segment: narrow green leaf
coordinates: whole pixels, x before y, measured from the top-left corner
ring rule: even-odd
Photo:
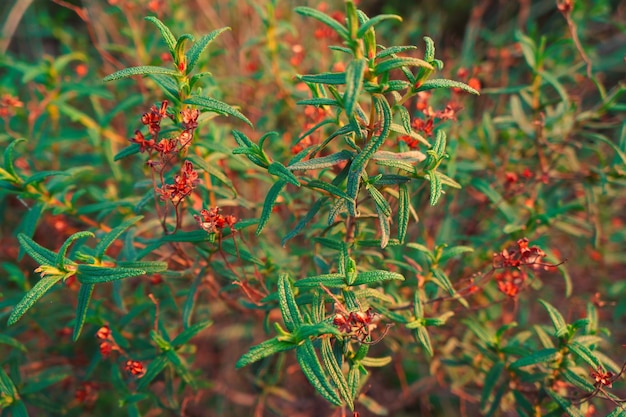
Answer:
[[[293,173],[287,168],[279,162],[272,162],[268,168],[268,173],[278,176],[282,180],[286,182],[290,183],[300,188],[300,183]]]
[[[385,97],[381,95],[374,95],[372,97],[381,114],[381,130],[379,135],[372,138],[357,156],[351,166],[351,170],[360,170],[366,163],[382,145],[388,136],[392,120],[392,115],[390,106]]]
[[[175,348],[185,345],[191,338],[195,337],[198,333],[212,325],[214,323],[210,320],[206,320],[195,324],[189,327],[184,330],[172,340],[171,345]]]
[[[280,352],[296,348],[297,344],[278,340],[275,336],[275,338],[267,340],[253,347],[237,361],[236,366],[237,369],[244,367],[265,358]]]
[[[546,388],[545,390],[548,395],[571,417],[584,417],[583,413],[581,413],[579,409],[573,406],[571,402],[555,392],[550,389]]]
[[[41,171],[36,173],[24,180],[23,184],[24,186],[28,185],[32,183],[37,183],[48,177],[53,176],[71,176],[71,174],[67,172],[61,171]]]
[[[315,189],[319,189],[327,192],[336,197],[342,198],[346,200],[350,200],[350,197],[342,190],[338,187],[332,184],[317,180],[312,180],[306,184],[306,187]]]
[[[349,39],[349,33],[347,28],[339,22],[330,16],[316,9],[311,8],[307,7],[297,7],[293,10],[302,16],[311,17],[319,21],[328,26],[336,32],[342,39],[347,40]]]
[[[19,177],[15,170],[14,165],[14,149],[17,144],[24,142],[26,142],[26,138],[19,138],[12,141],[6,148],[3,155],[4,165],[5,170],[12,176],[16,178],[20,178]]]
[[[429,357],[433,357],[433,350],[431,342],[430,337],[427,330],[424,326],[420,326],[414,329],[414,335],[416,339],[422,346]]]
[[[384,197],[376,187],[369,185],[366,188],[369,193],[372,197],[374,201],[377,208],[387,217],[391,215],[391,207],[388,201]]]
[[[246,147],[255,147],[256,145],[242,132],[232,129],[232,133],[235,139],[239,146]]]
[[[38,264],[43,265],[54,265],[56,260],[57,254],[53,252],[48,249],[43,247],[35,242],[29,237],[24,234],[20,233],[17,237],[19,242],[24,249]]]
[[[288,331],[292,332],[297,328],[303,324],[303,319],[298,306],[295,300],[290,280],[287,274],[281,274],[279,278],[278,285],[279,304],[284,321]]]
[[[201,283],[204,277],[207,270],[204,267],[195,277],[190,286],[182,310],[182,317],[183,325],[185,329],[190,327],[191,320],[195,304],[198,294],[198,290]]]
[[[398,240],[402,243],[404,243],[406,235],[408,228],[410,209],[410,199],[407,184],[400,184],[399,187],[398,210]]]
[[[521,358],[517,360],[510,364],[509,368],[513,370],[516,369],[527,366],[540,364],[547,363],[554,361],[560,356],[560,352],[554,348],[548,348],[539,350],[527,356]]]
[[[424,68],[434,70],[431,64],[421,59],[410,57],[396,57],[384,61],[379,63],[375,67],[374,72],[377,76],[382,74],[398,68],[415,66]]]
[[[424,91],[433,89],[446,88],[458,88],[462,90],[476,95],[481,95],[478,91],[466,84],[461,82],[447,79],[431,79],[422,83],[419,87],[414,90],[417,92]]]
[[[337,388],[342,399],[352,411],[354,408],[353,399],[348,384],[339,364],[336,359],[331,346],[331,338],[326,337],[322,339],[320,352],[322,356],[322,360],[327,371],[331,379]]]
[[[78,339],[82,330],[86,318],[88,307],[94,288],[94,284],[82,284],[79,291],[76,313],[75,324],[73,334],[73,340],[75,343]]]
[[[323,397],[328,401],[337,406],[342,405],[342,401],[328,380],[326,375],[324,372],[310,340],[305,340],[304,344],[299,346],[296,350],[296,357],[303,372],[311,384],[316,390]]]
[[[340,73],[323,73],[312,75],[301,75],[297,77],[304,82],[317,84],[338,85],[342,85],[346,83],[346,75],[344,71]]]
[[[154,16],[146,16],[145,20],[149,21],[155,25],[161,33],[162,37],[166,44],[173,58],[174,56],[175,58],[176,39],[168,27],[160,20]]]
[[[352,398],[356,398],[360,387],[360,380],[361,374],[360,370],[361,366],[357,364],[353,364],[350,368],[348,373],[348,377],[347,381],[349,386]],[[367,346],[364,343],[363,346]]]
[[[161,74],[170,76],[174,77],[178,76],[178,72],[176,70],[164,68],[156,66],[137,66],[123,69],[116,72],[107,76],[103,80],[103,82],[108,82],[139,75],[143,76],[153,74]]]
[[[495,391],[497,383],[505,367],[505,363],[500,361],[495,363],[487,373],[484,380],[483,387],[480,400],[480,407],[484,408],[491,394]]]
[[[223,102],[213,98],[193,95],[184,102],[186,104],[190,104],[198,106],[202,109],[226,116],[232,116],[244,122],[253,128],[253,125],[251,121],[239,111],[233,107]]]
[[[63,276],[57,275],[52,275],[48,276],[45,276],[39,280],[14,308],[9,317],[8,321],[8,325],[11,326],[21,318],[32,306],[58,282],[63,278]]]
[[[338,273],[332,273],[328,274],[325,274],[309,277],[296,281],[294,285],[298,288],[319,288],[320,284],[328,288],[342,288],[346,286],[345,278],[344,274]]]
[[[199,156],[195,154],[188,154],[187,159],[191,161],[195,166],[203,170],[210,175],[214,177],[229,188],[233,192],[233,197],[237,197],[237,192],[231,180],[225,175],[223,171],[216,166],[208,163],[208,162]]]
[[[357,274],[357,278],[354,284],[356,286],[365,284],[366,285],[374,284],[379,283],[386,281],[393,280],[397,280],[404,281],[405,278],[401,274],[389,271],[381,270],[371,271],[361,272]]]
[[[402,17],[397,15],[389,14],[381,14],[373,17],[359,27],[356,34],[357,38],[362,38],[368,30],[383,21],[388,20],[394,20],[402,22]]]
[[[329,155],[323,157],[315,158],[303,161],[298,162],[291,164],[286,167],[289,170],[307,170],[327,168],[335,165],[342,161],[345,161],[353,158],[355,154],[347,150],[343,150],[339,152]]]
[[[5,334],[0,334],[0,344],[3,344],[19,350],[24,352],[28,351],[25,345],[20,342],[16,339]]]
[[[586,346],[576,341],[572,341],[568,346],[570,351],[575,355],[581,359],[594,369],[603,368],[601,363],[592,351]]]
[[[113,157],[114,161],[118,161],[128,156],[133,155],[139,153],[140,149],[140,145],[134,143],[124,148],[120,151]]]
[[[410,50],[414,50],[418,48],[417,47],[412,45],[410,46],[393,46],[386,48],[382,49],[381,51],[376,54],[375,58],[376,60],[380,60],[388,56],[393,55]]]
[[[424,56],[424,59],[428,62],[432,62],[435,58],[435,49],[434,42],[430,37],[426,36],[423,39],[426,45]]]
[[[261,215],[256,232],[257,235],[260,235],[270,216],[279,194],[286,185],[288,183],[284,180],[280,180],[274,184],[267,193]]]
[[[102,267],[93,265],[79,264],[77,267],[77,279],[82,284],[96,284],[108,282],[146,274],[145,269],[114,267]]]
[[[164,370],[167,365],[168,361],[164,355],[160,355],[155,358],[148,366],[144,375],[139,381],[137,387],[137,391],[141,391],[145,389],[155,377],[156,377]]]
[[[301,105],[305,105],[322,106],[326,105],[335,106],[340,106],[340,104],[337,100],[329,98],[323,97],[318,97],[314,98],[297,101],[296,104]],[[328,121],[326,120],[324,124],[328,123]]]
[[[449,248],[444,249],[442,254],[439,259],[439,263],[443,264],[452,258],[459,255],[465,253],[472,252],[475,250],[471,247],[467,246],[456,246]]]
[[[230,29],[228,26],[223,28],[217,29],[202,37],[197,41],[193,45],[187,52],[186,55],[187,65],[186,74],[190,74],[195,67],[197,63],[200,56],[209,44],[218,36],[222,33]]]
[[[557,309],[547,302],[541,299],[538,300],[547,310],[551,320],[555,329],[555,336],[560,337],[564,336],[568,331],[566,322],[561,314]]]
[[[430,199],[429,201],[431,206],[436,205],[441,196],[443,192],[440,177],[438,176],[436,171],[427,171],[427,175],[430,182]]]
[[[106,251],[114,241],[118,238],[131,226],[144,217],[142,216],[136,216],[122,222],[122,223],[103,236],[101,240],[97,244],[94,249],[94,255],[97,260],[101,261],[103,256]]]
[[[301,219],[299,221],[293,229],[282,239],[281,244],[283,247],[287,241],[298,235],[304,228],[313,218],[318,212],[324,204],[328,201],[328,197],[323,197],[316,200],[311,207],[305,216]]]
[[[17,389],[15,385],[9,376],[1,366],[0,369],[0,393],[8,396],[15,399],[18,395]]]
[[[496,191],[489,182],[481,178],[475,177],[471,180],[471,185],[486,196],[487,196],[494,205],[505,217],[508,223],[515,224],[519,224],[518,215],[508,202],[504,200],[501,194]]]
[[[380,229],[381,233],[380,246],[383,250],[388,244],[390,239],[390,214],[388,215],[384,212],[385,206],[380,206],[377,202],[376,207],[377,214],[379,221]],[[374,187],[370,187],[371,189],[375,189]],[[383,198],[384,202],[388,204]]]
[[[343,106],[347,117],[352,117],[355,105],[358,103],[358,99],[360,95],[363,83],[364,72],[366,68],[367,63],[365,59],[361,59],[357,60],[353,60],[347,65],[345,77],[346,79],[346,85],[343,97]]]

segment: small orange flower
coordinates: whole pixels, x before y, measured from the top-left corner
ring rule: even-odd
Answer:
[[[144,366],[143,365],[140,361],[132,360],[128,360],[125,366],[125,370],[132,375],[138,377],[136,378],[140,378],[144,376],[146,371]]]

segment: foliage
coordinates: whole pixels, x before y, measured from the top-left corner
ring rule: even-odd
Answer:
[[[33,61],[10,52],[0,62],[7,76],[0,80],[3,158],[0,176],[2,267],[7,278],[0,287],[0,315],[5,318],[0,337],[0,408],[3,416],[101,414],[119,408],[131,415],[307,415],[412,415],[428,412],[434,415],[619,415],[626,413],[622,338],[626,303],[623,267],[626,131],[623,81],[616,77],[622,57],[608,46],[626,34],[609,2],[560,1],[554,6],[524,5],[518,12],[500,4],[493,22],[480,3],[473,8],[461,49],[435,46],[453,28],[437,26],[439,12],[417,9],[407,16],[360,10],[352,0],[330,11],[328,5],[288,8],[280,2],[218,2],[239,15],[226,19],[202,0],[194,6],[151,1],[146,11],[130,0],[110,1],[108,7],[83,9],[55,0],[63,12],[72,11],[84,22],[84,32],[64,25],[62,12],[39,18],[61,52]],[[188,17],[201,13],[216,25],[208,30]],[[601,36],[588,33],[597,23],[604,26]],[[509,29],[515,17],[523,31]]]

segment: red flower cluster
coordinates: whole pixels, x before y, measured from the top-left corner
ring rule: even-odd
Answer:
[[[511,247],[493,255],[493,269],[506,269],[496,274],[495,278],[499,290],[504,294],[510,297],[516,297],[526,282],[528,277],[527,273],[521,268],[528,267],[535,269],[542,267],[546,270],[554,266],[541,263],[541,259],[547,255],[539,247],[535,246],[529,247],[529,242],[527,238],[522,238],[517,241],[515,246]]]
[[[232,215],[228,215],[226,216],[219,214],[220,210],[218,207],[213,207],[208,210],[205,209],[201,210],[200,215],[195,215],[194,217],[202,229],[210,233],[219,233],[227,226],[232,228],[237,221],[236,217]]]
[[[590,375],[595,381],[594,385],[597,387],[600,386],[611,388],[613,382],[616,378],[614,373],[610,371],[605,371],[600,367],[598,367],[597,370],[591,370]]]
[[[23,107],[23,103],[16,97],[14,97],[9,94],[3,94],[0,98],[0,117],[5,118],[12,117],[15,113],[15,109]]]
[[[144,376],[146,371],[145,367],[143,365],[140,361],[132,360],[128,360],[125,365],[125,370],[132,375],[138,377],[136,378],[140,378]]]
[[[333,324],[338,327],[340,331],[357,339],[363,342],[370,334],[371,330],[376,329],[376,324],[373,323],[376,316],[373,310],[370,308],[365,311],[360,311],[347,313],[337,313],[333,319]]]
[[[529,242],[527,238],[523,238],[516,241],[516,246],[503,250],[499,253],[495,253],[493,256],[493,264],[494,268],[502,268],[513,267],[518,268],[524,266],[528,266],[532,267],[543,266],[540,262],[542,257],[547,255],[539,247],[535,246],[529,247]]]
[[[90,405],[94,403],[97,399],[98,395],[98,384],[94,382],[86,381],[88,382],[83,382],[80,388],[76,389],[74,397],[78,402],[83,404]]]
[[[183,199],[191,194],[198,182],[198,173],[194,170],[193,165],[190,161],[186,160],[181,168],[180,175],[177,175],[174,180],[174,184],[165,184],[160,188],[158,190],[162,200],[171,200],[176,207]]]
[[[119,350],[119,349],[115,341],[113,340],[111,331],[108,325],[104,325],[97,331],[96,335],[97,339],[101,340],[99,347],[100,352],[103,358],[107,358],[111,354],[113,350]]]

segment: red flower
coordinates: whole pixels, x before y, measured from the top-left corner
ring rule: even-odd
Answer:
[[[146,371],[143,365],[140,361],[128,360],[125,366],[125,370],[132,375],[138,377],[136,378],[140,378],[144,376]]]

